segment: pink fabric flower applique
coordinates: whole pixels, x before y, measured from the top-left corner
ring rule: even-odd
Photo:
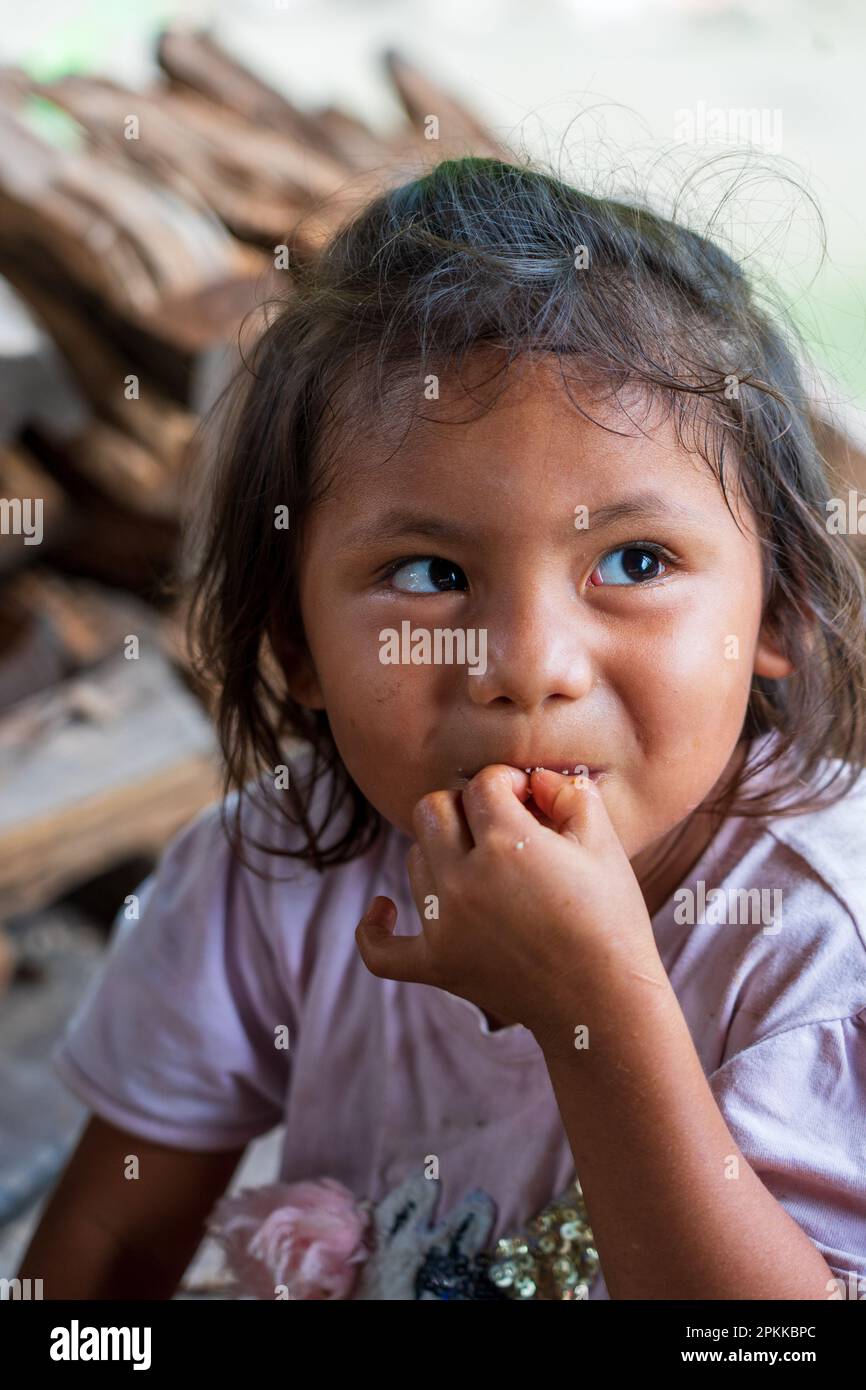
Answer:
[[[495,1224],[496,1208],[491,1197],[477,1188],[457,1203],[443,1220],[433,1223],[433,1213],[439,1199],[440,1182],[415,1171],[377,1204],[356,1198],[341,1182],[328,1178],[249,1189],[218,1202],[207,1222],[207,1233],[222,1246],[234,1296],[256,1298],[392,1300],[505,1298],[486,1273],[491,1257],[483,1253]]]
[[[284,1290],[290,1299],[321,1300],[351,1298],[360,1267],[371,1253],[365,1241],[370,1227],[370,1202],[359,1201],[342,1183],[327,1177],[321,1179],[251,1188],[218,1201],[207,1222],[207,1232],[225,1251],[227,1267],[237,1282],[236,1296],[273,1300]]]

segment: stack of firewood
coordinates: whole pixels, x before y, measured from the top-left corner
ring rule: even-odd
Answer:
[[[376,192],[416,175],[448,154],[509,154],[468,110],[393,53],[384,64],[406,114],[401,127],[384,138],[335,105],[308,113],[265,84],[203,33],[166,32],[157,44],[162,80],[147,91],[132,91],[105,77],[76,75],[41,84],[19,69],[0,69],[0,921],[42,908],[126,857],[154,856],[177,827],[217,794],[219,784],[205,693],[189,683],[181,615],[164,598],[177,560],[180,522],[201,419],[260,325],[264,301],[291,292],[281,246],[299,258],[313,258],[337,227]]]

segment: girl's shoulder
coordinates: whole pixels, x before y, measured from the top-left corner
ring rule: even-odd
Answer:
[[[190,872],[210,877],[216,872],[244,882],[249,890],[257,879],[263,886],[255,896],[276,890],[280,898],[320,892],[334,875],[349,872],[359,875],[370,855],[398,834],[385,820],[374,846],[349,861],[319,870],[305,854],[308,844],[306,830],[294,812],[294,802],[287,795],[290,788],[300,797],[308,823],[318,830],[320,847],[333,846],[348,826],[351,810],[347,797],[331,806],[334,781],[333,772],[319,770],[314,781],[313,752],[307,745],[299,745],[286,754],[286,763],[276,770],[249,780],[240,791],[235,790],[205,807],[170,840],[156,869],[189,867]]]
[[[238,942],[245,936],[260,936],[289,976],[297,980],[332,943],[330,936],[345,944],[347,917],[357,921],[377,891],[388,891],[396,853],[407,851],[409,843],[385,820],[373,844],[349,861],[318,869],[304,856],[308,837],[286,796],[290,785],[297,791],[310,824],[320,831],[319,846],[334,846],[345,831],[352,813],[348,798],[332,806],[333,773],[319,771],[314,781],[313,749],[300,744],[286,755],[286,764],[273,775],[263,774],[205,808],[171,841],[153,873],[140,888],[143,911],[150,902],[164,921],[167,914],[188,926],[193,913],[215,938],[227,929]]]
[[[722,849],[718,857],[730,867],[735,877],[754,879],[752,886],[781,892],[790,904],[824,899],[824,914],[848,923],[852,933],[866,953],[866,770],[855,772],[839,759],[825,758],[802,790],[778,799],[778,812],[762,817],[735,816],[720,839]],[[746,795],[763,793],[781,780],[786,770],[784,760],[762,768],[766,755],[772,752],[777,735],[769,734],[754,742],[750,754],[749,765],[761,769],[746,782]],[[807,793],[820,795],[824,803],[794,814],[785,810]],[[808,926],[808,914],[798,911],[792,918]]]
[[[779,888],[791,910],[791,923],[808,932],[835,920],[856,951],[863,951],[863,965],[866,969],[866,770],[855,775],[839,759],[825,759],[808,787],[828,798],[836,787],[838,794],[827,803],[797,814],[776,814],[759,823],[756,851],[766,888]]]
[[[237,857],[224,820],[237,809],[238,794],[205,808],[170,843],[155,868],[118,915],[103,972],[77,1010],[52,1058],[58,1075],[94,1112],[120,1127],[162,1143],[205,1150],[245,1143],[283,1120],[288,1081],[290,1048],[298,1034],[312,974],[349,971],[355,938],[347,927],[372,883],[369,856],[320,874],[307,864],[270,855],[268,847],[301,848],[304,833],[275,814],[274,791],[264,780],[245,787],[241,820],[247,864]],[[289,776],[303,776],[310,756],[303,750],[288,762]],[[309,809],[315,815],[328,788],[316,788]]]

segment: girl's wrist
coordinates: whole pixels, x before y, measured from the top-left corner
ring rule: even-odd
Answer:
[[[549,1009],[529,1026],[541,1049],[548,1058],[573,1058],[577,1052],[590,1061],[594,1043],[597,1056],[609,1058],[617,1052],[617,1043],[628,1035],[633,1045],[635,1032],[646,1030],[650,1035],[673,1016],[682,1017],[675,993],[653,942],[648,947],[625,954],[616,950],[607,950],[591,970],[582,960],[579,970],[560,969],[551,991]]]

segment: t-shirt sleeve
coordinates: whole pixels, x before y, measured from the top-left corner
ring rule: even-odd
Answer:
[[[153,874],[139,887],[139,920],[126,920],[122,909],[115,923],[104,969],[79,1007],[50,1058],[58,1076],[96,1115],[125,1130],[165,1145],[208,1151],[238,1148],[282,1122],[289,1077],[289,1052],[284,1040],[294,1039],[297,1008],[283,979],[250,876],[232,855],[216,806],[209,808],[171,842]]]
[[[759,1041],[732,1057],[709,1077],[709,1084],[735,1141],[762,1182],[816,1245],[835,1275],[844,1279],[851,1273],[866,1281],[866,1013],[866,1009],[852,1016],[799,1025]]]

